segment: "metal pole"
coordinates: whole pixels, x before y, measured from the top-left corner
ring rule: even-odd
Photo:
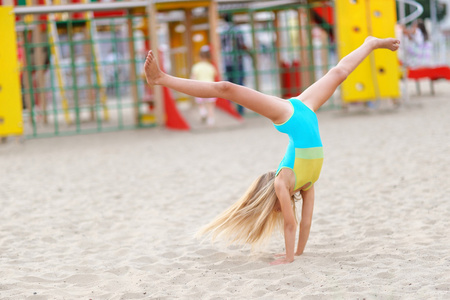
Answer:
[[[258,61],[258,42],[256,38],[255,27],[255,23],[254,16],[255,12],[253,11],[249,12],[250,16],[251,28],[251,32],[253,48],[251,51],[252,55],[251,54],[253,69],[254,85],[255,89],[259,91],[260,90],[259,83]]]
[[[275,32],[275,56],[276,68],[281,68],[281,57],[280,53],[281,49],[281,36],[279,28],[280,28],[280,19],[277,11],[273,11],[274,16],[273,25],[274,25],[273,29]],[[282,97],[285,92],[284,89],[283,84],[283,80],[282,76],[278,76],[277,80],[279,83],[280,89],[279,94],[278,96]]]
[[[25,86],[26,88],[28,85],[28,91],[30,101],[27,104],[33,129],[33,136],[37,136],[37,127],[35,115],[35,105],[34,90],[32,72],[33,70],[31,58],[31,48],[29,44],[28,38],[29,32],[28,25],[24,32],[24,41],[25,55],[26,63],[27,69],[26,67],[27,80]]]
[[[81,3],[61,5],[49,5],[31,6],[25,7],[21,6],[17,6],[14,8],[14,12],[16,15],[29,14],[36,14],[59,13],[64,13],[88,11],[96,11],[119,10],[123,10],[135,8],[141,8],[149,6],[149,2],[154,4],[158,3],[162,3],[169,2],[168,0],[147,0],[143,1],[131,1],[100,3]],[[188,3],[193,0],[174,0],[171,2],[181,2]]]
[[[310,81],[311,83],[315,82],[316,78],[315,77],[315,68],[314,70],[315,64],[312,45],[313,41],[312,34],[312,20],[311,11],[309,5],[308,5],[306,13],[307,21],[307,26],[306,24],[307,30],[307,42],[308,56],[310,64]]]
[[[404,93],[405,97],[404,98],[406,103],[410,102],[409,101],[408,81],[407,74],[407,63],[405,57],[406,59],[406,50],[407,49],[403,50],[403,74],[402,78],[404,85]],[[398,1],[400,18],[400,23],[402,27],[402,28],[406,26],[405,13],[406,15],[405,8],[405,2],[401,1]],[[404,47],[406,46],[405,41],[404,34],[402,34],[401,37],[401,43]]]
[[[115,10],[136,8],[145,7],[149,6],[149,1],[127,1],[125,2],[113,2],[105,4],[106,3],[87,3],[81,4],[81,3],[65,5],[51,5],[31,6],[25,7],[21,6],[17,6],[14,8],[14,12],[16,15],[29,14],[38,14],[61,13],[79,12],[88,11],[98,11]],[[151,3],[156,1],[152,0]]]
[[[45,69],[45,61],[44,50],[42,46],[43,39],[41,30],[41,26],[34,26],[32,33],[32,42],[35,46],[34,47],[34,51],[33,55],[36,68],[35,75],[36,73],[37,96],[38,102],[41,107],[43,114],[43,120],[44,124],[48,124],[47,107],[45,94],[41,91],[45,88],[45,75],[44,77]]]
[[[131,90],[133,101],[133,107],[135,124],[139,125],[139,101],[137,83],[138,85],[137,79],[136,58],[134,40],[134,35],[132,15],[130,8],[127,12],[127,19],[128,41],[128,45],[130,53],[130,80],[134,83],[131,88]]]
[[[300,58],[300,63],[302,74],[302,79],[301,90],[302,92],[308,87],[312,84],[311,75],[311,67],[309,58],[308,53],[309,55],[308,48],[308,37],[306,19],[306,8],[302,7],[297,10],[299,28],[298,32],[299,36]]]
[[[193,50],[192,33],[192,24],[193,26],[192,17],[192,13],[191,9],[186,9],[184,10],[185,16],[185,27],[186,29],[184,33],[184,38],[187,51],[186,52],[186,66],[187,70],[186,75],[187,73],[190,78],[193,64],[193,59],[194,55],[196,55]]]
[[[439,51],[440,47],[436,47],[436,46],[441,45],[440,41],[437,37],[439,30],[438,26],[437,17],[436,0],[431,0],[430,3],[430,12],[432,25],[430,39],[431,37],[431,42],[433,46],[433,54],[432,52],[433,63],[435,62],[436,52],[436,48],[438,49],[439,56],[439,60],[438,64],[439,64],[444,61],[442,55],[442,51]]]
[[[212,59],[216,63],[219,73],[222,69],[222,61],[220,49],[220,40],[219,35],[217,31],[218,25],[218,6],[216,0],[212,0],[208,8],[209,33],[210,41],[212,48]]]
[[[147,9],[150,38],[150,45],[156,60],[158,63],[160,62],[159,49],[157,30],[157,11],[155,5],[155,1],[153,0],[148,1]],[[155,85],[154,88],[155,116],[156,118],[156,124],[160,126],[165,124],[165,112],[162,86],[158,85]]]
[[[110,30],[113,34],[112,49],[113,53],[117,54],[113,63],[114,83],[114,89],[116,100],[116,105],[119,129],[123,129],[123,114],[122,112],[123,108],[122,103],[120,79],[119,76],[120,72],[119,59],[120,61],[119,54],[119,45],[117,40],[117,36],[120,32],[120,27],[118,30],[115,25],[111,20],[110,26]]]
[[[70,65],[72,80],[72,99],[74,104],[75,114],[75,119],[76,131],[77,133],[81,132],[81,126],[80,109],[79,100],[77,72],[76,59],[75,49],[73,41],[74,34],[73,21],[73,16],[71,15],[69,20],[67,24],[68,32],[68,38],[70,45],[69,49],[70,51],[71,64]]]

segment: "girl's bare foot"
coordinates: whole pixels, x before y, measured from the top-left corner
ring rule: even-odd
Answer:
[[[164,73],[160,70],[155,57],[154,56],[152,51],[151,49],[148,53],[144,66],[145,74],[147,82],[150,85],[157,85],[160,83],[160,79],[163,77]]]
[[[393,38],[380,39],[372,36],[370,36],[366,38],[365,43],[372,43],[374,47],[374,49],[385,48],[383,49],[388,49],[392,51],[394,51],[398,50],[400,43],[401,42],[397,39]]]

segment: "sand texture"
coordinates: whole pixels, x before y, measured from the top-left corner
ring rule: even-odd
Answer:
[[[287,137],[277,132],[267,119],[256,116],[248,117],[243,125],[230,128],[183,132],[158,129],[32,140],[20,144],[12,141],[0,146],[0,199],[1,211],[0,234],[0,299],[361,299],[450,299],[450,87],[448,83],[437,83],[437,96],[413,96],[405,106],[395,109],[387,105],[376,110],[322,111],[318,113],[326,160],[317,186],[312,231],[304,254],[288,265],[269,266],[274,254],[283,251],[284,239],[276,233],[266,248],[254,254],[247,248],[194,239],[194,233],[237,199],[258,174],[277,168],[287,145]]]

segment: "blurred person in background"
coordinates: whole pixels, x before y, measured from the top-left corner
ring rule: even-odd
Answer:
[[[211,55],[209,46],[205,45],[200,48],[200,61],[194,64],[192,68],[191,74],[191,78],[195,80],[206,82],[214,82],[217,74],[216,68],[214,66],[211,62]],[[195,100],[198,106],[200,115],[202,122],[206,122],[208,126],[213,126],[215,122],[215,107],[216,97],[203,98],[199,97],[195,97]]]
[[[403,33],[407,40],[405,61],[408,66],[415,67],[424,66],[428,66],[432,64],[432,45],[429,34],[426,28],[424,21],[421,19],[416,19],[413,23],[409,28],[403,26]]]

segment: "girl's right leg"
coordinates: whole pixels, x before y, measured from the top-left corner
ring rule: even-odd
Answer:
[[[339,63],[320,79],[309,87],[301,94],[297,98],[302,101],[314,111],[315,111],[321,106],[330,98],[337,88],[347,77],[373,50],[381,48],[388,49],[395,52],[399,47],[400,41],[394,38],[380,39],[373,37],[368,37],[361,46],[340,60]]]
[[[162,72],[159,67],[151,50],[147,56],[144,66],[147,81],[149,85],[161,85],[195,97],[206,98],[223,98],[232,101],[260,114],[268,118],[275,123],[282,123],[288,119],[292,113],[292,107],[288,102],[278,97],[267,95],[243,86],[224,81],[220,82],[205,82],[174,77]]]

